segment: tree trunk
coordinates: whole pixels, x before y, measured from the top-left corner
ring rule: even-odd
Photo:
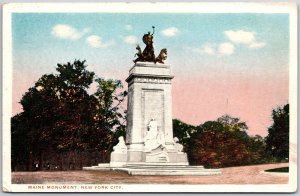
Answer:
[[[32,167],[33,161],[32,162],[33,158],[32,151],[31,153],[30,151],[29,156],[27,167],[27,170],[32,171]]]

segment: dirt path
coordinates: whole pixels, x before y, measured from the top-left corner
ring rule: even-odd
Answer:
[[[106,183],[121,184],[132,183],[155,184],[283,184],[288,183],[288,175],[275,175],[262,173],[263,170],[288,166],[288,163],[282,163],[280,164],[269,164],[263,165],[247,166],[224,168],[222,170],[222,175],[216,176],[131,176],[124,172],[112,171],[79,171],[35,172],[12,172],[12,183],[20,184],[61,183],[81,183],[102,184]]]

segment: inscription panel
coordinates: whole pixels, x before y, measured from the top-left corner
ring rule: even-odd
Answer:
[[[165,133],[164,126],[164,95],[163,90],[159,89],[142,89],[142,113],[143,121],[142,119],[143,135],[143,140],[145,136],[147,131],[147,127],[151,119],[155,119],[157,121],[158,129],[158,130],[162,130],[163,133]]]

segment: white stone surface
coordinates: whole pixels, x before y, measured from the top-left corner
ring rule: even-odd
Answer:
[[[169,157],[167,151],[163,150],[159,150],[161,151],[155,151],[157,152],[153,151],[155,152],[146,153],[146,158],[145,162],[150,163],[166,163],[170,162]]]
[[[129,173],[127,174],[134,175],[149,175],[166,176],[164,175],[173,176],[171,175],[178,176],[182,175],[195,176],[216,175],[220,175],[221,174],[221,170],[219,169],[208,169],[198,170],[194,169],[190,170],[183,170],[178,168],[174,168],[170,170],[166,170],[165,168],[160,168],[162,169],[157,168],[149,169],[150,168],[144,169],[140,169],[122,168],[121,171],[125,171]]]
[[[83,170],[97,170],[104,171],[109,169],[113,170],[122,171],[126,172],[131,175],[152,175],[163,176],[168,175],[168,176],[172,175],[177,176],[197,176],[216,175],[220,175],[222,174],[221,169],[205,169],[201,166],[190,166],[178,165],[167,163],[169,164],[161,163],[154,163],[156,164],[151,163],[145,164],[147,163],[143,164],[130,164],[126,165],[123,167],[109,167],[111,168],[105,167],[94,166],[92,167],[84,167]]]
[[[121,136],[118,138],[118,142],[119,141],[117,145],[113,147],[114,152],[123,153],[127,153],[127,147],[124,140],[123,136]]]
[[[180,153],[183,152],[183,145],[179,143],[179,139],[176,137],[174,137],[174,143],[176,151],[176,152]]]
[[[165,139],[164,132],[160,129],[158,129],[157,121],[155,119],[151,119],[148,125],[148,129],[145,134],[144,143],[144,152],[150,152],[155,149],[159,147],[160,146],[165,147]]]
[[[145,155],[143,155],[141,160],[139,152],[148,152],[161,144],[166,147],[170,151],[175,151],[174,141],[173,140],[172,117],[172,90],[171,81],[173,77],[171,73],[170,65],[164,64],[158,64],[143,62],[142,63],[138,62],[130,69],[129,76],[126,81],[128,82],[128,91],[127,126],[126,143],[128,146],[128,161],[132,162],[145,161]],[[147,139],[146,138],[148,131],[148,125],[152,119],[155,119],[157,126],[157,130],[159,134],[156,139],[156,141]]]
[[[130,74],[149,75],[167,75],[167,76],[171,75],[171,71],[170,66],[169,64],[162,64],[158,63],[156,64],[148,62],[138,62],[130,69],[129,74],[132,75]]]
[[[126,165],[127,161],[127,147],[124,140],[123,136],[122,136],[118,138],[119,141],[117,145],[113,147],[113,151],[114,150],[111,154],[110,165],[110,167],[121,167],[125,165]]]

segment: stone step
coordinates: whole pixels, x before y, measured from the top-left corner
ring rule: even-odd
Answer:
[[[221,174],[221,170],[219,169],[194,169],[190,168],[182,169],[163,169],[159,168],[155,169],[150,168],[146,169],[139,169],[123,168],[119,168],[115,170],[126,171],[128,174],[133,175],[188,175],[192,176],[211,175],[219,175]]]
[[[221,173],[221,169],[206,169],[202,166],[195,166],[179,165],[165,164],[165,165],[154,163],[156,164],[145,164],[139,163],[141,164],[127,164],[126,166],[122,167],[110,167],[109,164],[100,164],[97,166],[88,167],[84,167],[83,170],[98,171],[105,171],[110,170],[127,172],[130,175],[153,175],[168,176],[166,175],[173,176],[177,176],[175,175],[182,176],[184,175],[189,176],[199,176],[216,175],[220,175]]]
[[[192,168],[196,169],[205,168],[202,166],[194,166],[182,165],[166,164],[128,164],[123,167],[132,168],[137,168],[135,167],[142,168]]]
[[[110,165],[110,163],[99,163],[98,166],[101,167],[109,167]]]
[[[185,171],[128,171],[128,174],[131,175],[150,175],[167,176],[200,176],[215,175],[219,175],[222,173],[219,171],[193,171],[189,172]]]
[[[154,170],[158,171],[156,170],[167,171],[177,170],[184,171],[197,171],[208,170],[202,167],[197,168],[185,167],[186,168],[180,167],[167,168],[163,167],[123,167],[120,169],[135,170]],[[211,170],[219,170],[217,169],[208,169]],[[116,168],[114,169],[118,169],[120,168]]]
[[[83,167],[83,170],[89,170],[96,171],[94,170],[103,171],[105,170],[105,171],[109,170],[113,169],[112,168],[108,166],[109,167],[97,166],[93,166],[89,167]]]

